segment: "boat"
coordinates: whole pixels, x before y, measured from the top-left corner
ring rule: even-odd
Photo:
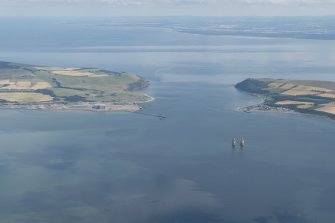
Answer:
[[[242,147],[244,147],[246,143],[245,142],[244,138],[241,138],[240,145]]]
[[[235,147],[237,144],[237,139],[234,137],[232,140],[232,147]]]

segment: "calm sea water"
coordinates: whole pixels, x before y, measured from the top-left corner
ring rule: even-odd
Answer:
[[[120,113],[61,112],[0,110],[0,222],[11,223],[49,222],[54,223],[116,222],[121,223],[210,223],[214,222],[233,223],[268,223],[273,222],[288,223],[335,222],[335,178],[334,121],[312,116],[277,113],[241,113],[236,111],[236,107],[259,103],[260,99],[235,90],[233,84],[247,77],[266,77],[335,80],[335,41],[237,37],[211,36],[188,34],[143,24],[129,27],[119,27],[113,19],[79,19],[67,18],[41,19],[14,19],[2,18],[0,31],[0,60],[33,64],[78,67],[93,67],[138,73],[152,82],[147,91],[156,98],[155,102],[144,104],[144,113],[167,115],[167,119],[163,120],[139,114]],[[243,150],[231,148],[230,141],[233,136],[246,137],[247,145]]]

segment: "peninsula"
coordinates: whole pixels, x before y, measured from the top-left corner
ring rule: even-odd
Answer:
[[[135,74],[123,72],[116,72],[91,68],[68,68],[56,67],[38,66],[6,62],[0,62],[0,108],[21,109],[60,110],[76,110],[99,111],[136,111],[140,109],[139,103],[151,101],[153,98],[141,91],[149,85],[149,82]]]
[[[261,104],[247,107],[239,109],[246,112],[257,111],[293,111],[302,113],[319,115],[335,119],[335,82],[320,81],[298,80],[267,79],[266,79],[247,79],[235,85],[237,89],[264,97],[264,102]]]

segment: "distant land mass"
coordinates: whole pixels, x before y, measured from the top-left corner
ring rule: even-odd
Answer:
[[[265,79],[247,79],[235,85],[237,89],[247,92],[263,96],[265,100],[263,104],[246,107],[240,110],[247,112],[256,111],[294,111],[302,113],[324,116],[335,119],[335,82],[320,81],[300,80]]]
[[[139,103],[150,101],[154,99],[140,90],[149,86],[149,82],[135,74],[123,72],[116,72],[91,68],[66,68],[58,67],[38,66],[6,62],[0,62],[0,108],[55,110],[78,110],[101,111],[136,111],[140,109]]]

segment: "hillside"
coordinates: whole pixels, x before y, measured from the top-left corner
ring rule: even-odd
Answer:
[[[139,76],[132,73],[116,72],[91,68],[67,68],[55,67],[37,66],[5,62],[0,62],[0,101],[4,103],[29,104],[39,103],[62,103],[85,102],[106,102],[123,103],[144,102],[151,99],[151,97],[139,91],[148,86],[148,82]]]
[[[247,79],[235,85],[236,89],[264,96],[265,100],[263,104],[275,108],[284,108],[303,113],[316,114],[333,118],[335,118],[335,82],[318,81],[300,80],[265,79]]]

